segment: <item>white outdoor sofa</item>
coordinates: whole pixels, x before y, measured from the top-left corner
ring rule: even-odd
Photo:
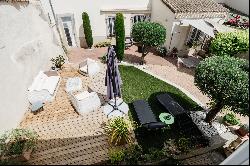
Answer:
[[[40,71],[38,75],[34,78],[34,80],[32,84],[28,89],[28,99],[31,104],[39,101],[40,102],[49,102],[53,100],[58,89],[60,80],[60,77],[56,71]]]
[[[100,108],[101,104],[101,102],[96,92],[92,92],[85,91],[81,92],[69,93],[69,97],[72,104],[77,112],[82,115],[89,112],[94,111]]]
[[[98,63],[95,60],[88,58],[86,60],[79,64],[79,73],[83,74],[84,75],[89,76],[91,77],[100,72],[100,67]]]

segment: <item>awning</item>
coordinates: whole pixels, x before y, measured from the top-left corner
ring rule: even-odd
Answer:
[[[188,24],[200,30],[211,37],[215,37],[214,32],[214,27],[206,22],[202,19],[184,19],[180,21],[184,24]]]
[[[209,19],[205,19],[205,22],[207,22],[213,25],[213,26],[217,31],[222,33],[227,32],[232,32],[237,30],[235,29],[225,25],[223,25]]]

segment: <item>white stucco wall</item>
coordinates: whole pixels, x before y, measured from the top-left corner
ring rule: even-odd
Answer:
[[[224,3],[230,7],[242,12],[243,13],[249,15],[249,0],[213,0],[216,1],[218,3]]]
[[[151,19],[151,21],[160,23],[166,27],[167,33],[165,45],[167,48],[168,50],[170,43],[172,31],[173,23],[175,20],[175,16],[173,12],[160,0],[152,0]],[[171,43],[171,48],[173,48],[172,46],[176,44],[172,42]]]
[[[36,8],[33,4],[27,5],[15,3],[15,6],[0,1],[0,26],[1,24],[0,33],[0,99],[0,133],[6,130],[17,127],[29,105],[27,98],[27,89],[31,84],[34,77],[41,69],[48,69],[50,62],[50,58],[62,53],[60,47],[54,43],[56,43],[54,36],[47,22],[41,18],[41,11]]]
[[[106,38],[107,34],[106,33],[106,19],[105,21],[106,16],[110,16],[115,14],[115,12],[101,12],[102,9],[107,10],[112,9],[110,10],[117,9],[131,9],[142,10],[150,8],[150,0],[118,0],[120,1],[114,0],[74,0],[68,1],[70,0],[51,0],[52,4],[54,8],[55,14],[74,14],[75,24],[76,36],[78,45],[79,47],[80,42],[79,38],[83,38],[84,36],[82,25],[82,14],[84,11],[88,13],[90,19],[92,30],[94,41],[95,43],[102,40]],[[124,13],[125,19],[125,23],[126,35],[129,36],[130,34],[130,30],[131,26],[130,22],[131,14],[134,14],[133,13]],[[52,14],[49,3],[49,0],[41,0],[44,7],[47,13],[52,17]]]

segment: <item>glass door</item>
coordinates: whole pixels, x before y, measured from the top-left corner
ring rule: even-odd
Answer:
[[[64,31],[65,32],[65,36],[67,40],[69,46],[72,47],[76,47],[76,43],[73,28],[72,20],[70,16],[66,16],[68,17],[61,17],[62,22]]]

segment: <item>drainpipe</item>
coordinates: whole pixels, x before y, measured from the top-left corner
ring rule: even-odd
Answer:
[[[63,43],[61,34],[59,30],[58,23],[57,25],[57,20],[55,15],[54,8],[53,8],[51,0],[49,0],[49,2],[53,16],[53,17],[55,21],[56,29],[59,35],[60,41],[65,54],[67,54],[67,50]]]

